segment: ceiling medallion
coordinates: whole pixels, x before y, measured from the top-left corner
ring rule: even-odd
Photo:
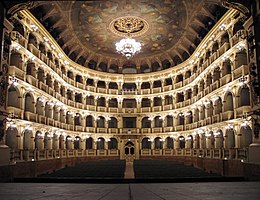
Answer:
[[[109,30],[115,34],[122,37],[128,37],[129,33],[131,34],[131,37],[138,37],[144,34],[149,29],[149,25],[147,21],[139,17],[133,16],[127,16],[123,17],[120,17],[113,20],[109,25]]]
[[[132,37],[136,37],[141,35],[148,30],[148,23],[144,20],[138,17],[127,16],[125,17],[121,17],[114,20],[110,23],[110,30],[116,34],[124,37],[126,37],[115,44],[117,52],[122,55],[129,59],[136,54],[140,52],[141,48],[141,43],[132,38]]]

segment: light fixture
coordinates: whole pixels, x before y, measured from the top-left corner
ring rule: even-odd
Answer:
[[[118,53],[123,55],[124,56],[128,59],[129,59],[137,53],[140,52],[141,48],[141,43],[136,41],[135,39],[130,38],[130,33],[128,38],[126,38],[122,39],[118,42],[114,45],[116,45],[116,49]]]

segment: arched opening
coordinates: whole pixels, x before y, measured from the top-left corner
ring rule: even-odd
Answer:
[[[40,97],[39,97],[36,102],[36,114],[40,115],[44,115],[44,109],[45,111],[44,106],[44,100]]]
[[[80,93],[75,93],[75,102],[80,103],[82,103],[82,98],[83,100],[82,95],[81,93]]]
[[[95,105],[95,101],[94,96],[86,96],[86,105]]]
[[[135,154],[134,151],[134,146],[133,142],[129,141],[125,144],[125,155],[134,155]]]
[[[114,150],[118,149],[118,142],[116,138],[110,138],[108,142],[108,149],[111,149],[109,150],[114,149]]]
[[[106,106],[106,101],[104,97],[99,97],[97,100],[97,106],[104,107]]]
[[[46,79],[46,83],[48,87],[52,88],[53,86],[53,82],[52,77],[48,72]]]
[[[163,121],[161,117],[160,116],[156,116],[154,119],[154,127],[158,128],[156,127],[162,127],[163,123]]]
[[[199,149],[200,147],[200,135],[198,134],[196,134],[194,138],[194,147],[195,149]]]
[[[81,75],[76,75],[76,82],[79,83],[83,84],[83,79]]]
[[[136,99],[124,99],[123,102],[123,108],[136,108],[137,106]]]
[[[106,83],[103,81],[98,81],[97,83],[97,87],[100,88],[106,88]]]
[[[214,135],[212,131],[210,131],[206,136],[206,148],[209,149],[213,149],[215,145],[214,146],[215,140]]]
[[[44,135],[39,131],[37,131],[35,135],[35,149],[39,150],[43,150],[44,147],[43,144]]]
[[[151,105],[150,99],[147,98],[143,98],[141,102],[141,107],[150,107]]]
[[[167,69],[171,67],[171,62],[170,64],[169,60],[166,59],[162,61],[162,67],[163,69]]]
[[[108,89],[118,89],[118,86],[116,82],[110,82],[108,87],[110,88]]]
[[[226,43],[229,43],[229,37],[228,32],[224,32],[224,33],[221,38],[221,46]]]
[[[14,26],[14,27],[13,31],[17,31],[23,38],[24,36],[24,28],[22,24],[18,21],[15,21]]]
[[[221,78],[220,75],[220,68],[218,67],[214,69],[213,76],[213,82],[217,81]]]
[[[93,124],[94,120],[93,116],[89,115],[87,116],[86,117],[86,127],[93,127]]]
[[[234,148],[235,146],[235,134],[234,129],[227,129],[224,137],[224,148],[230,149],[228,148]]]
[[[160,97],[154,97],[154,106],[162,106],[162,98]]]
[[[108,122],[108,128],[117,128],[118,126],[118,122],[116,118],[115,117],[111,117],[109,121]]]
[[[222,77],[224,77],[226,75],[231,74],[231,68],[232,70],[231,66],[231,62],[228,58],[228,60],[224,61],[222,65]]]
[[[191,75],[191,71],[189,70],[185,72],[185,79],[188,79]]]
[[[89,86],[94,86],[94,80],[89,78],[86,80],[86,85]]]
[[[91,69],[95,69],[97,65],[97,62],[93,61],[95,60],[90,60],[87,65],[87,67]]]
[[[107,64],[103,62],[101,62],[97,68],[98,71],[107,72]]]
[[[238,31],[243,30],[244,30],[243,24],[240,20],[236,22],[233,27],[233,35],[235,35]]]
[[[123,86],[123,90],[136,90],[137,88],[135,83],[124,83]]]
[[[169,78],[165,79],[165,86],[173,85],[172,84],[172,78]]]
[[[161,69],[161,67],[159,63],[158,62],[154,62],[154,64],[153,62],[151,68],[152,66],[152,72],[160,71]]]
[[[118,66],[114,64],[111,64],[109,68],[108,72],[113,73],[118,73]]]
[[[65,139],[64,135],[60,135],[59,138],[59,149],[64,150],[66,148],[65,143]]]
[[[23,59],[21,54],[16,52],[12,52],[11,54],[10,61],[10,66],[15,66],[20,69],[23,70]]]
[[[12,107],[19,108],[20,108],[20,99],[21,99],[19,95],[18,91],[16,87],[12,85],[8,90],[8,101],[7,105]]]
[[[213,74],[209,73],[206,78],[206,87],[209,87],[212,83],[213,77],[212,79],[212,75]]]
[[[224,100],[224,104],[223,106],[224,112],[229,111],[233,111],[234,109],[233,100],[233,96],[231,92],[228,92],[225,96]]]
[[[250,106],[250,92],[248,87],[246,86],[245,86],[240,89],[239,102],[239,107],[246,106]]]
[[[137,72],[136,65],[134,64],[126,64],[123,66],[122,73],[125,74],[136,74]]]
[[[223,145],[224,139],[222,130],[219,129],[215,134],[215,148],[217,148],[218,149],[223,147]]]
[[[193,137],[194,136],[190,135],[186,137],[185,148],[188,149],[192,149],[193,147]]]
[[[53,119],[57,121],[60,121],[60,113],[59,115],[60,110],[59,106],[55,105],[54,104],[53,111]]]
[[[184,125],[185,120],[184,115],[183,113],[179,113],[178,118],[178,125]]]
[[[46,55],[46,48],[44,43],[42,42],[40,42],[39,47],[40,52],[45,55]]]
[[[117,98],[111,98],[113,99],[109,99],[108,106],[110,107],[117,108],[118,107],[118,103]]]
[[[93,143],[94,141],[92,137],[90,137],[86,139],[86,148],[87,150],[92,149],[93,149]]]
[[[150,89],[150,83],[148,82],[143,82],[141,85],[141,89]]]
[[[73,101],[73,91],[69,89],[68,88],[66,95],[67,95],[67,99]]]
[[[26,93],[25,98],[25,103],[24,108],[25,112],[35,113],[33,112],[35,112],[34,109],[35,108],[34,105],[35,103],[33,97],[30,93]]]
[[[105,128],[105,118],[103,116],[99,116],[97,119],[97,128]]]
[[[50,134],[51,133],[46,132],[44,136],[44,149],[48,150],[51,149],[52,149],[52,138]]]
[[[10,147],[10,148],[14,150],[17,149],[22,149],[22,144],[21,146],[22,141],[21,140],[21,136],[18,131],[17,128],[11,127],[9,127],[6,131],[6,145]]]
[[[240,148],[244,148],[249,146],[252,142],[252,131],[251,127],[247,125],[248,126],[242,126],[240,129]]]
[[[67,136],[66,139],[66,149],[71,150],[72,148],[72,137],[71,136]]]
[[[99,137],[97,141],[97,149],[100,150],[104,150],[105,148],[105,139],[101,137]]]
[[[81,140],[82,139],[78,136],[76,136],[74,140],[74,149],[81,149],[81,144],[80,146]]]
[[[154,145],[155,149],[163,149],[163,142],[162,138],[158,137],[157,136],[154,140]]]
[[[74,80],[74,75],[72,71],[68,71],[67,74],[68,78],[70,78],[70,79]]]
[[[172,137],[167,137],[166,140],[166,148],[169,149],[173,149],[174,148],[174,144],[173,139]]]
[[[33,132],[30,130],[27,129],[25,130],[23,136],[24,134],[23,141],[23,149],[26,150],[30,150],[34,149],[34,139]]]
[[[205,149],[206,147],[206,137],[205,133],[201,133],[200,136],[200,149]]]
[[[32,44],[33,45],[37,48],[38,47],[37,40],[33,33],[30,33],[28,39],[28,44]]]
[[[69,111],[67,111],[66,114],[66,122],[67,124],[71,124],[72,125],[73,124],[73,120],[74,118],[71,112]]]
[[[204,120],[206,116],[206,109],[204,103],[200,108],[200,120]]]
[[[141,65],[141,66],[140,70],[141,68],[141,73],[147,73],[151,72],[151,70],[148,64],[145,64]]]
[[[36,72],[35,74],[36,69],[35,64],[36,63],[28,62],[26,66],[26,75],[30,75],[34,77],[36,77]]]
[[[173,100],[172,96],[168,95],[165,96],[165,100],[164,104],[167,105],[172,105],[173,104]]]
[[[51,102],[46,102],[45,107],[45,117],[52,118],[53,118],[53,103]]]
[[[184,100],[184,96],[183,92],[177,92],[176,97],[176,103],[183,102]]]
[[[167,115],[166,118],[166,127],[173,127],[173,116],[169,115]]]
[[[83,125],[81,123],[81,121],[82,117],[80,113],[76,113],[75,117],[74,118],[74,125],[79,126]]]
[[[151,142],[149,138],[146,137],[142,139],[142,149],[151,149]]]
[[[222,101],[220,97],[218,97],[215,101],[215,107],[214,105],[215,113],[215,114],[219,114],[222,113]]]
[[[151,128],[151,122],[148,117],[144,117],[142,120],[142,128]]]
[[[180,149],[184,149],[185,147],[185,140],[184,136],[179,136],[178,140],[179,142],[179,147]]]
[[[198,108],[196,108],[194,114],[194,122],[198,122],[200,119],[199,120],[200,113]]]
[[[161,81],[159,80],[155,81],[153,83],[153,88],[157,88],[162,86]]]
[[[62,109],[60,109],[60,119],[61,123],[66,123],[66,111]]]
[[[175,83],[182,82],[183,80],[183,76],[184,75],[180,74],[176,76]]]

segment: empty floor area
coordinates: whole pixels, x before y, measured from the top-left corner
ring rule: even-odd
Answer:
[[[78,200],[86,199],[91,200],[141,200],[145,199],[154,200],[188,200],[192,199],[199,200],[221,200],[225,199],[234,200],[243,200],[247,199],[254,200],[260,200],[260,195],[259,182],[212,182],[208,183],[204,182],[205,183],[170,183],[136,184],[84,184],[62,183],[0,183],[0,194],[1,200],[19,200],[32,199],[65,200],[69,199]]]

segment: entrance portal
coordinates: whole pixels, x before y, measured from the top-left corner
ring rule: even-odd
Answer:
[[[135,151],[133,142],[129,141],[125,144],[125,153],[126,161],[131,162],[134,160],[135,156]]]

